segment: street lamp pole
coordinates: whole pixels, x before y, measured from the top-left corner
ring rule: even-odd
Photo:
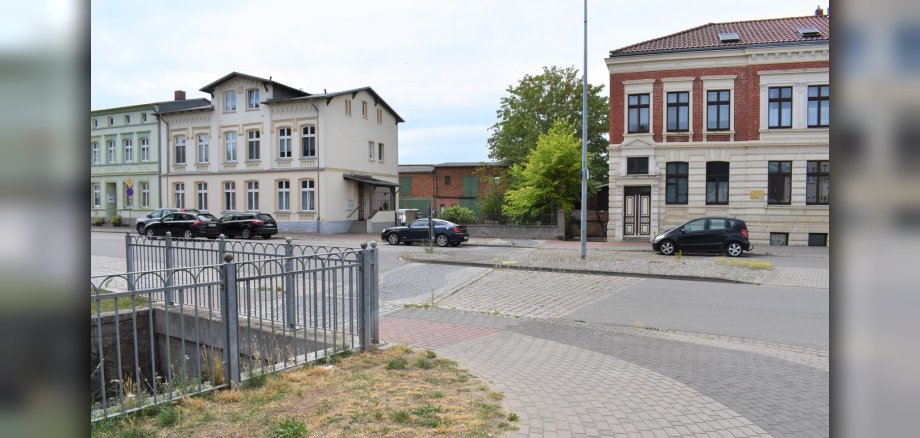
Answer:
[[[586,259],[586,233],[587,223],[586,219],[587,211],[587,180],[588,176],[587,159],[587,113],[588,109],[587,96],[587,90],[588,86],[587,79],[587,0],[584,0],[584,58],[583,81],[583,97],[582,132],[582,161],[581,184],[581,206],[580,231],[581,253],[581,259]]]

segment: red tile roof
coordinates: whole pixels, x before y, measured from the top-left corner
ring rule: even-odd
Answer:
[[[610,52],[611,57],[663,51],[684,51],[781,43],[800,43],[812,41],[828,41],[830,34],[830,22],[828,14],[823,16],[811,16],[719,23],[711,23],[662,37],[627,46]],[[820,31],[820,37],[802,37],[798,29],[814,27]],[[737,42],[720,42],[719,33],[737,33],[740,38]]]

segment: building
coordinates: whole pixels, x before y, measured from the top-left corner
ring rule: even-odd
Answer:
[[[400,194],[400,208],[410,208],[419,209],[422,215],[426,214],[428,206],[432,205],[436,211],[440,212],[449,207],[459,205],[473,210],[478,216],[480,212],[480,200],[489,188],[488,178],[497,178],[509,168],[504,164],[491,162],[450,162],[437,164],[399,165]]]
[[[824,245],[829,239],[829,61],[830,19],[820,10],[811,16],[709,24],[611,51],[606,61],[610,75],[609,213],[608,236],[614,240],[646,238],[697,216],[726,215],[746,220],[754,244]]]
[[[330,93],[313,94],[267,79],[233,72],[199,89],[211,96],[211,102],[199,106],[174,109],[158,107],[164,137],[161,158],[164,164],[163,182],[170,207],[196,208],[220,214],[230,211],[264,211],[276,217],[280,231],[333,233],[378,231],[394,222],[396,204],[398,137],[398,123],[405,121],[370,87]]]

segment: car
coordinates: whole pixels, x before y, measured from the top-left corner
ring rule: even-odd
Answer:
[[[182,237],[188,239],[199,237],[217,238],[221,232],[218,218],[210,214],[203,213],[179,212],[168,213],[161,218],[153,219],[147,223],[144,229],[144,234],[149,237],[160,236],[164,235],[169,231],[173,237]]]
[[[227,238],[238,236],[244,239],[249,239],[257,235],[261,235],[265,240],[278,233],[277,221],[270,214],[261,212],[229,212],[220,218],[220,225],[221,231]]]
[[[201,213],[196,209],[172,208],[161,208],[155,210],[147,215],[136,219],[136,229],[139,234],[145,234],[145,228],[148,223],[160,219],[167,214],[177,212]]]
[[[429,237],[429,218],[422,218],[411,222],[406,226],[393,227],[385,229],[381,232],[381,239],[386,241],[392,245],[403,243],[409,245],[414,242],[427,242]],[[432,219],[434,226],[434,239],[436,244],[441,247],[452,246],[457,246],[469,240],[469,235],[465,226],[460,225],[447,221],[439,219]]]
[[[651,239],[653,249],[665,255],[671,255],[678,251],[689,252],[722,252],[732,257],[741,256],[744,251],[753,251],[753,246],[749,240],[749,234],[745,221],[736,218],[722,217],[704,217],[691,220],[681,225],[659,234]]]

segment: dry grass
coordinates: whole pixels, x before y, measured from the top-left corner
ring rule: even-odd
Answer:
[[[771,262],[759,260],[751,260],[729,259],[723,256],[715,260],[716,264],[733,267],[739,267],[757,270],[772,270],[773,266]]]
[[[189,398],[165,410],[174,421],[162,421],[163,414],[134,416],[93,426],[93,436],[151,435],[162,436],[384,436],[407,437],[448,436],[500,436],[516,429],[517,415],[507,412],[502,405],[503,394],[495,391],[452,361],[440,358],[431,350],[415,351],[403,346],[395,346],[390,349],[340,358],[334,366],[317,365],[266,377],[262,383],[243,390],[225,390],[209,396]]]

